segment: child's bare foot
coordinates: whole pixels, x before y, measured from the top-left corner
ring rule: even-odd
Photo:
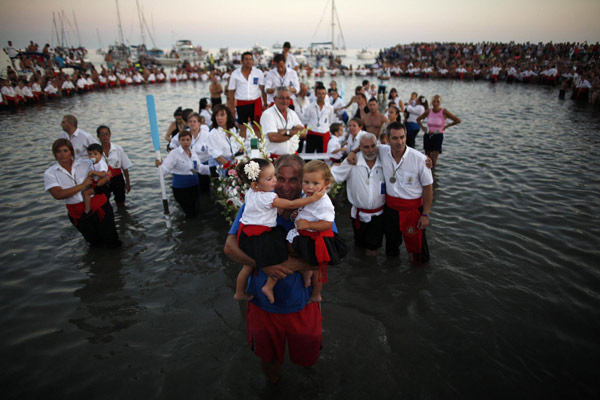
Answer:
[[[319,292],[319,294],[311,294],[307,303],[308,304],[316,302],[320,303],[322,301],[322,297]]]
[[[247,301],[252,300],[254,296],[250,294],[246,293],[237,293],[237,291],[234,295],[234,299],[238,301],[242,301],[247,300]]]
[[[313,271],[303,271],[300,273],[304,276],[303,277],[305,288],[308,288],[311,284]]]
[[[262,290],[263,294],[267,297],[270,303],[273,304],[274,302],[274,294],[273,290],[265,286],[263,286],[261,290]]]

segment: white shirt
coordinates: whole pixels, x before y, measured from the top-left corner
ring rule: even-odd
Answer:
[[[406,109],[409,114],[409,115],[406,122],[412,122],[416,123],[417,118],[422,114],[426,111],[425,110],[424,106],[417,104],[415,105],[410,105],[406,107]]]
[[[45,86],[44,92],[51,94],[56,94],[58,91],[56,87],[50,82],[49,81],[46,87]]]
[[[71,174],[66,170],[57,163],[56,163],[44,172],[44,186],[46,191],[54,187],[59,187],[63,189],[68,189],[81,184],[87,177],[92,165],[88,160],[81,159],[79,160],[75,160],[71,168]],[[67,204],[74,204],[83,202],[83,198],[80,191],[72,196],[62,200]]]
[[[296,221],[303,219],[310,222],[323,221],[333,222],[335,215],[335,209],[328,195],[324,195],[322,198],[299,209],[296,219]],[[299,235],[298,230],[295,228],[288,232],[287,238],[288,242],[292,243],[294,238]],[[303,193],[302,198],[307,197]]]
[[[294,69],[295,67],[299,65],[294,55],[291,52],[287,54],[285,64],[286,62],[286,68],[290,69]]]
[[[208,153],[214,160],[221,156],[225,157],[228,160],[232,160],[234,156],[240,149],[239,143],[232,137],[228,137],[225,131],[220,127],[218,128],[213,128],[207,137],[206,143],[208,147]],[[231,128],[233,133],[237,132],[235,128]],[[213,163],[213,165],[219,165],[219,163]]]
[[[108,164],[111,168],[118,169],[128,170],[132,165],[132,164],[125,152],[123,151],[122,147],[111,142],[110,145],[110,149],[108,155],[105,156]]]
[[[267,72],[265,79],[265,89],[274,89],[280,86],[286,86],[290,88],[294,88],[297,93],[300,89],[300,85],[298,76],[295,70],[287,68],[283,78],[279,73],[275,67]],[[272,104],[275,93],[267,94],[267,104]],[[291,96],[295,103],[295,94],[290,92]]]
[[[347,148],[346,150],[348,155],[352,150],[356,150],[358,147],[360,143],[360,138],[363,133],[367,132],[362,130],[358,132],[356,136],[354,136],[349,132],[348,131],[347,140]]]
[[[264,86],[264,74],[257,68],[253,67],[249,75],[247,81],[242,73],[240,67],[233,72],[229,81],[228,89],[235,91],[234,99],[239,100],[254,100],[258,98],[262,95],[260,86]]]
[[[202,125],[198,134],[195,138],[192,134],[192,139],[191,148],[198,156],[199,160],[203,163],[209,160],[208,143],[209,130],[207,126]],[[179,133],[177,133],[172,139],[169,145],[169,149],[174,149],[180,147],[179,138]]]
[[[307,112],[308,116],[308,120],[307,125],[308,129],[316,132],[323,133],[328,132],[330,124],[334,121],[334,108],[328,103],[326,101],[321,109],[318,104],[314,103],[309,107]]]
[[[92,164],[91,169],[92,171],[99,172],[108,172],[108,166],[103,156],[99,161]],[[99,176],[93,176],[93,180],[97,182],[101,179]],[[90,158],[90,163],[94,162]]]
[[[274,199],[278,197],[276,193],[270,192],[255,191],[251,188],[247,190],[244,198],[245,204],[245,209],[240,222],[246,225],[259,225],[271,227],[275,227],[277,224],[277,215],[278,209],[272,206]]]
[[[67,132],[63,131],[59,134],[58,138],[64,138],[70,141],[74,149],[75,153],[75,158],[78,159],[87,158],[87,147],[91,144],[98,142],[93,136],[86,132],[78,128],[77,128],[71,137]]]
[[[295,109],[294,111],[296,112],[303,125],[307,126],[308,120],[308,110],[311,104],[308,98],[306,96],[304,97],[297,97],[294,103]]]
[[[69,80],[65,80],[62,84],[61,88],[64,89],[73,89],[76,87],[73,84],[73,82]]]
[[[200,116],[202,116],[205,118],[206,124],[211,124],[212,118],[212,113],[210,110],[204,109],[200,111]]]
[[[170,152],[162,165],[164,173],[168,173],[182,175],[193,175],[196,171],[205,175],[210,175],[209,166],[201,164],[195,152],[191,151],[191,157],[188,156],[182,147],[180,147]],[[195,163],[196,168],[193,167]]]
[[[272,154],[282,155],[287,154],[294,154],[297,148],[291,149],[290,142],[289,140],[282,142],[271,142],[268,137],[268,133],[276,132],[280,129],[291,129],[297,125],[303,125],[296,113],[292,109],[287,109],[287,118],[284,118],[275,105],[274,105],[263,112],[260,122],[264,136],[265,134],[265,149]]]
[[[331,171],[334,178],[337,183],[341,183],[347,180],[347,194],[349,202],[352,204],[351,213],[351,218],[356,218],[358,208],[369,210],[376,209],[385,204],[385,181],[383,169],[379,157],[376,160],[373,168],[369,168],[361,151],[357,155],[357,161],[356,165],[351,165],[345,160],[341,165],[332,167]],[[367,223],[371,221],[371,217],[383,214],[383,210],[373,213],[368,213],[360,212],[359,217],[360,221]]]
[[[339,151],[333,155],[333,151],[340,149],[341,149],[341,143],[338,137],[332,134],[331,134],[327,147],[327,152],[332,159],[339,160],[343,155],[343,151]],[[332,160],[325,160],[326,163],[331,166],[333,162]]]
[[[390,145],[379,145],[379,155],[382,166],[383,164],[384,175],[386,179],[386,191],[388,195],[404,199],[419,199],[422,195],[423,187],[433,183],[432,172],[425,165],[426,156],[415,150],[407,146],[406,150],[399,163],[397,163],[392,156]],[[395,179],[395,183],[390,181],[391,177]]]
[[[342,122],[342,116],[345,110],[341,109],[344,105],[343,100],[338,96],[335,101],[332,100],[334,99],[330,97],[330,102],[334,111],[334,121],[331,122],[338,122],[338,123]],[[337,111],[335,110],[338,109]]]

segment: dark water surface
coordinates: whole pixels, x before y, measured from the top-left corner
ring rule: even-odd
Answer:
[[[205,83],[187,83],[146,88],[133,87],[56,101],[43,106],[0,115],[1,220],[0,289],[0,378],[3,398],[71,399],[192,398],[229,399],[295,399],[597,398],[600,352],[600,161],[600,117],[596,111],[557,100],[557,89],[501,84],[391,80],[404,99],[414,90],[429,97],[439,92],[444,104],[464,122],[448,130],[437,173],[429,239],[433,259],[426,268],[409,267],[405,252],[400,259],[370,258],[353,251],[343,265],[330,271],[323,302],[324,349],[315,368],[298,367],[286,360],[280,385],[266,386],[257,360],[246,344],[243,307],[232,299],[238,267],[221,253],[228,226],[209,196],[202,199],[203,209],[195,220],[186,221],[170,195],[174,229],[164,227],[145,104],[145,93],[155,94],[161,132],[165,132],[174,110],[179,105],[197,108],[198,98],[209,94]],[[132,160],[132,191],[125,210],[116,211],[116,222],[124,247],[115,251],[90,249],[67,220],[65,206],[43,191],[43,171],[54,162],[50,147],[59,132],[62,114],[76,114],[82,129],[92,133],[99,124],[106,123],[113,129],[113,141],[123,146]],[[352,239],[344,195],[337,198],[338,224],[345,239]],[[348,93],[361,80],[341,78]],[[422,149],[422,133],[417,148]]]

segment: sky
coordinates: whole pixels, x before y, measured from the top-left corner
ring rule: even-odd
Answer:
[[[422,2],[395,0],[337,0],[335,4],[347,48],[381,48],[410,42],[464,42],[497,41],[535,42],[600,41],[600,0],[426,0]],[[269,47],[275,43],[290,41],[293,47],[308,47],[310,42],[327,41],[331,38],[331,0],[219,0],[213,1],[191,0],[138,0],[157,47],[168,49],[179,39],[187,39],[206,48],[250,48],[256,43]],[[42,47],[44,43],[57,44],[56,36],[53,32],[53,11],[57,18],[60,13],[65,15],[65,28],[70,44],[91,48],[106,47],[118,39],[118,23],[116,2],[112,0],[20,0],[3,2],[0,18],[0,44],[3,48],[10,39],[16,48],[25,48],[31,39]],[[135,0],[118,0],[123,33],[127,44],[138,44],[142,42]],[[147,47],[154,45],[146,32]],[[335,41],[340,41],[341,35],[336,32]]]

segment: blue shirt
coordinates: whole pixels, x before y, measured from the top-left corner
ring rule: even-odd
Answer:
[[[305,288],[302,274],[295,272],[278,281],[274,288],[274,293],[275,303],[271,304],[261,290],[265,284],[268,276],[260,269],[255,269],[256,273],[253,272],[248,281],[246,292],[254,296],[251,302],[265,311],[273,313],[290,313],[302,310],[310,296],[313,287]],[[246,205],[243,203],[229,231],[230,235],[237,235],[242,215]],[[281,226],[287,231],[294,229],[294,224],[291,220],[283,218],[281,215],[277,217],[277,224]],[[337,233],[337,229],[334,222],[332,228],[333,231]]]

